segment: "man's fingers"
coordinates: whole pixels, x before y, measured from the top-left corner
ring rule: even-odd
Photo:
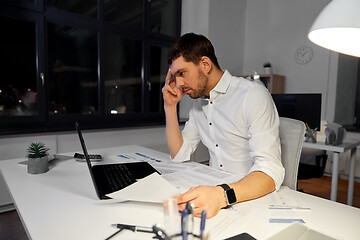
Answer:
[[[171,73],[170,68],[169,68],[167,73],[166,80],[165,84],[169,85],[173,80],[174,82],[174,77]]]
[[[194,199],[194,197],[190,196],[188,196],[190,195],[186,193],[181,195],[180,195],[177,197],[178,205],[186,205],[186,203]]]
[[[171,87],[169,85],[165,85],[163,88],[163,93],[168,92],[175,96],[177,96],[177,92]]]
[[[171,73],[170,68],[169,68],[166,78],[164,87],[163,88],[163,93],[167,92],[166,91],[170,93],[175,96],[177,96],[177,92],[175,90],[171,85],[171,84],[174,80],[173,79],[173,75]]]

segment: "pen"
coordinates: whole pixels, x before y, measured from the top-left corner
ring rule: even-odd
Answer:
[[[158,238],[160,240],[170,240],[170,237],[160,228],[155,225],[153,227],[153,231],[155,234],[157,239]]]
[[[188,224],[187,229],[188,234],[189,232],[192,233],[193,231],[194,216],[193,211],[193,204],[190,204],[190,202],[187,202],[186,206],[187,214],[187,219],[188,217],[187,224]]]
[[[124,229],[121,228],[113,234],[104,240],[109,240],[110,239],[119,233]]]
[[[308,131],[310,135],[310,138],[314,140],[315,141],[316,140],[314,135],[313,134],[313,133],[308,124],[307,122],[306,125]]]
[[[188,234],[187,230],[188,226],[187,217],[187,209],[185,208],[181,213],[181,230],[182,240],[187,240],[187,234]]]
[[[205,228],[205,224],[207,215],[207,213],[204,209],[201,213],[201,217],[200,228],[200,240],[204,239],[203,238],[203,233]]]
[[[133,225],[121,224],[113,224],[111,225],[120,229],[126,229],[136,232],[142,232],[153,233],[153,229],[150,227],[137,226]]]

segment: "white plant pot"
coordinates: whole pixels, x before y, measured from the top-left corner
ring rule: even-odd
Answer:
[[[272,74],[272,70],[271,67],[265,67],[264,69],[264,73],[267,74]]]
[[[48,156],[44,156],[46,157],[32,159],[28,159],[28,163],[27,172],[30,174],[39,174],[44,173],[48,171],[49,171],[49,167]]]

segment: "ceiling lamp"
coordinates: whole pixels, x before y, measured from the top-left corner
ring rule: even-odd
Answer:
[[[333,0],[322,10],[310,29],[308,36],[311,41],[320,46],[337,52],[357,57],[360,57],[360,0]]]

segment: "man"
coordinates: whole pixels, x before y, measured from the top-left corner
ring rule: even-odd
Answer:
[[[261,84],[241,78],[231,76],[229,72],[221,70],[211,43],[205,36],[189,33],[182,36],[172,47],[169,52],[168,61],[170,66],[163,89],[164,107],[166,118],[166,135],[171,157],[176,163],[188,160],[201,140],[208,149],[210,156],[210,166],[244,176],[240,181],[226,185],[218,186],[200,186],[192,188],[187,192],[177,197],[180,210],[184,209],[187,202],[193,203],[194,209],[194,215],[200,217],[202,210],[206,210],[208,218],[215,216],[219,210],[232,204],[245,201],[263,196],[279,188],[284,178],[284,169],[280,161],[281,153],[279,135],[279,118],[270,94]],[[177,104],[186,94],[195,100],[184,129],[180,132],[177,116]]]

